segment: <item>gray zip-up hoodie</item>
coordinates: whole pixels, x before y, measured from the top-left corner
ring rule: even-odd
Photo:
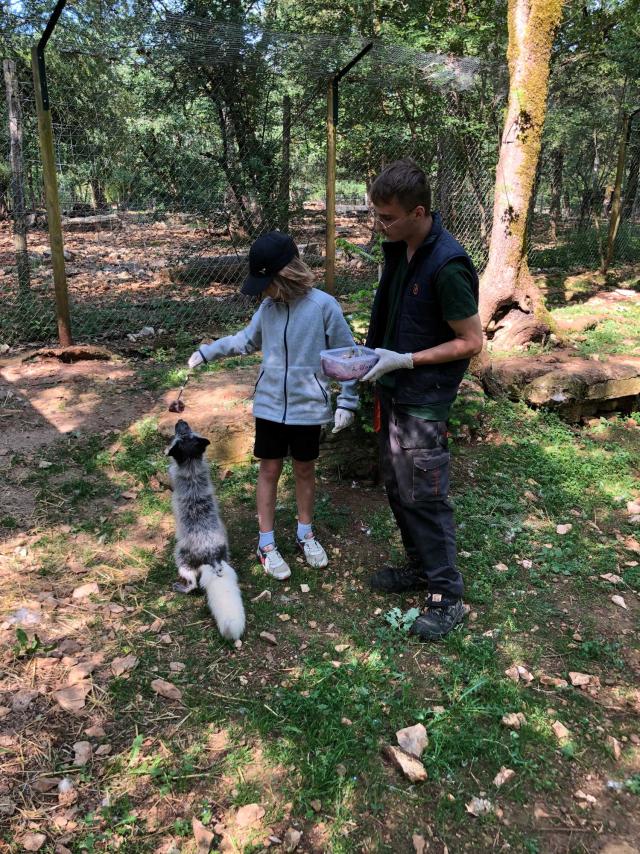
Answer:
[[[314,289],[291,303],[278,302],[266,297],[247,327],[237,333],[200,347],[200,352],[208,362],[225,356],[249,354],[262,349],[263,359],[255,389],[253,409],[254,416],[276,422],[298,425],[315,425],[329,423],[333,418],[330,391],[330,379],[322,373],[320,362],[320,350],[354,345],[353,337],[338,303],[330,294]],[[360,404],[355,380],[341,383],[341,390],[337,398],[337,407],[355,411]]]

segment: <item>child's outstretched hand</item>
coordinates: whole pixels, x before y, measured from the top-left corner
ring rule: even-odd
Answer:
[[[188,361],[188,368],[193,369],[206,361],[199,350],[192,353]]]
[[[351,425],[355,419],[355,415],[353,411],[341,408],[337,408],[335,412],[334,421],[334,427],[331,433],[337,433]]]

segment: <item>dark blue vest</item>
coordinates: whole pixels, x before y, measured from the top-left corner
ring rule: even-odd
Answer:
[[[438,274],[448,262],[455,260],[464,262],[472,275],[476,302],[479,294],[479,279],[473,263],[464,249],[444,227],[439,212],[433,212],[433,226],[425,241],[419,246],[411,259],[401,295],[396,327],[395,350],[399,352],[416,352],[437,346],[455,338],[455,334],[443,317],[435,286]],[[452,402],[456,397],[459,385],[469,364],[469,358],[441,364],[418,366],[411,370],[395,371],[396,385],[393,397],[397,403],[408,405],[425,405]],[[398,265],[407,247],[404,241],[384,242],[385,265],[374,300],[366,345],[374,348],[382,346],[387,320],[390,287]]]

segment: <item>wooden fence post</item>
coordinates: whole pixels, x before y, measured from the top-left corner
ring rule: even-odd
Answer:
[[[328,293],[335,294],[335,289],[336,234],[335,229],[336,199],[336,140],[335,101],[334,92],[337,85],[334,78],[330,78],[327,90],[327,165],[326,188],[326,235],[325,286]]]
[[[52,123],[49,105],[44,105],[42,95],[42,79],[39,52],[37,47],[32,47],[32,64],[38,124],[38,131],[42,163],[48,226],[55,290],[58,335],[61,346],[68,346],[72,344],[70,313],[64,256],[64,252],[55,158]]]

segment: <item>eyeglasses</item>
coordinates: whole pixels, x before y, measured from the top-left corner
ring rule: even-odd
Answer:
[[[388,215],[380,215],[374,210],[371,211],[373,217],[374,223],[378,224],[386,231],[395,225],[399,222],[408,218],[418,206],[414,206],[408,213],[401,217],[397,218],[391,222],[385,221],[384,217]]]

